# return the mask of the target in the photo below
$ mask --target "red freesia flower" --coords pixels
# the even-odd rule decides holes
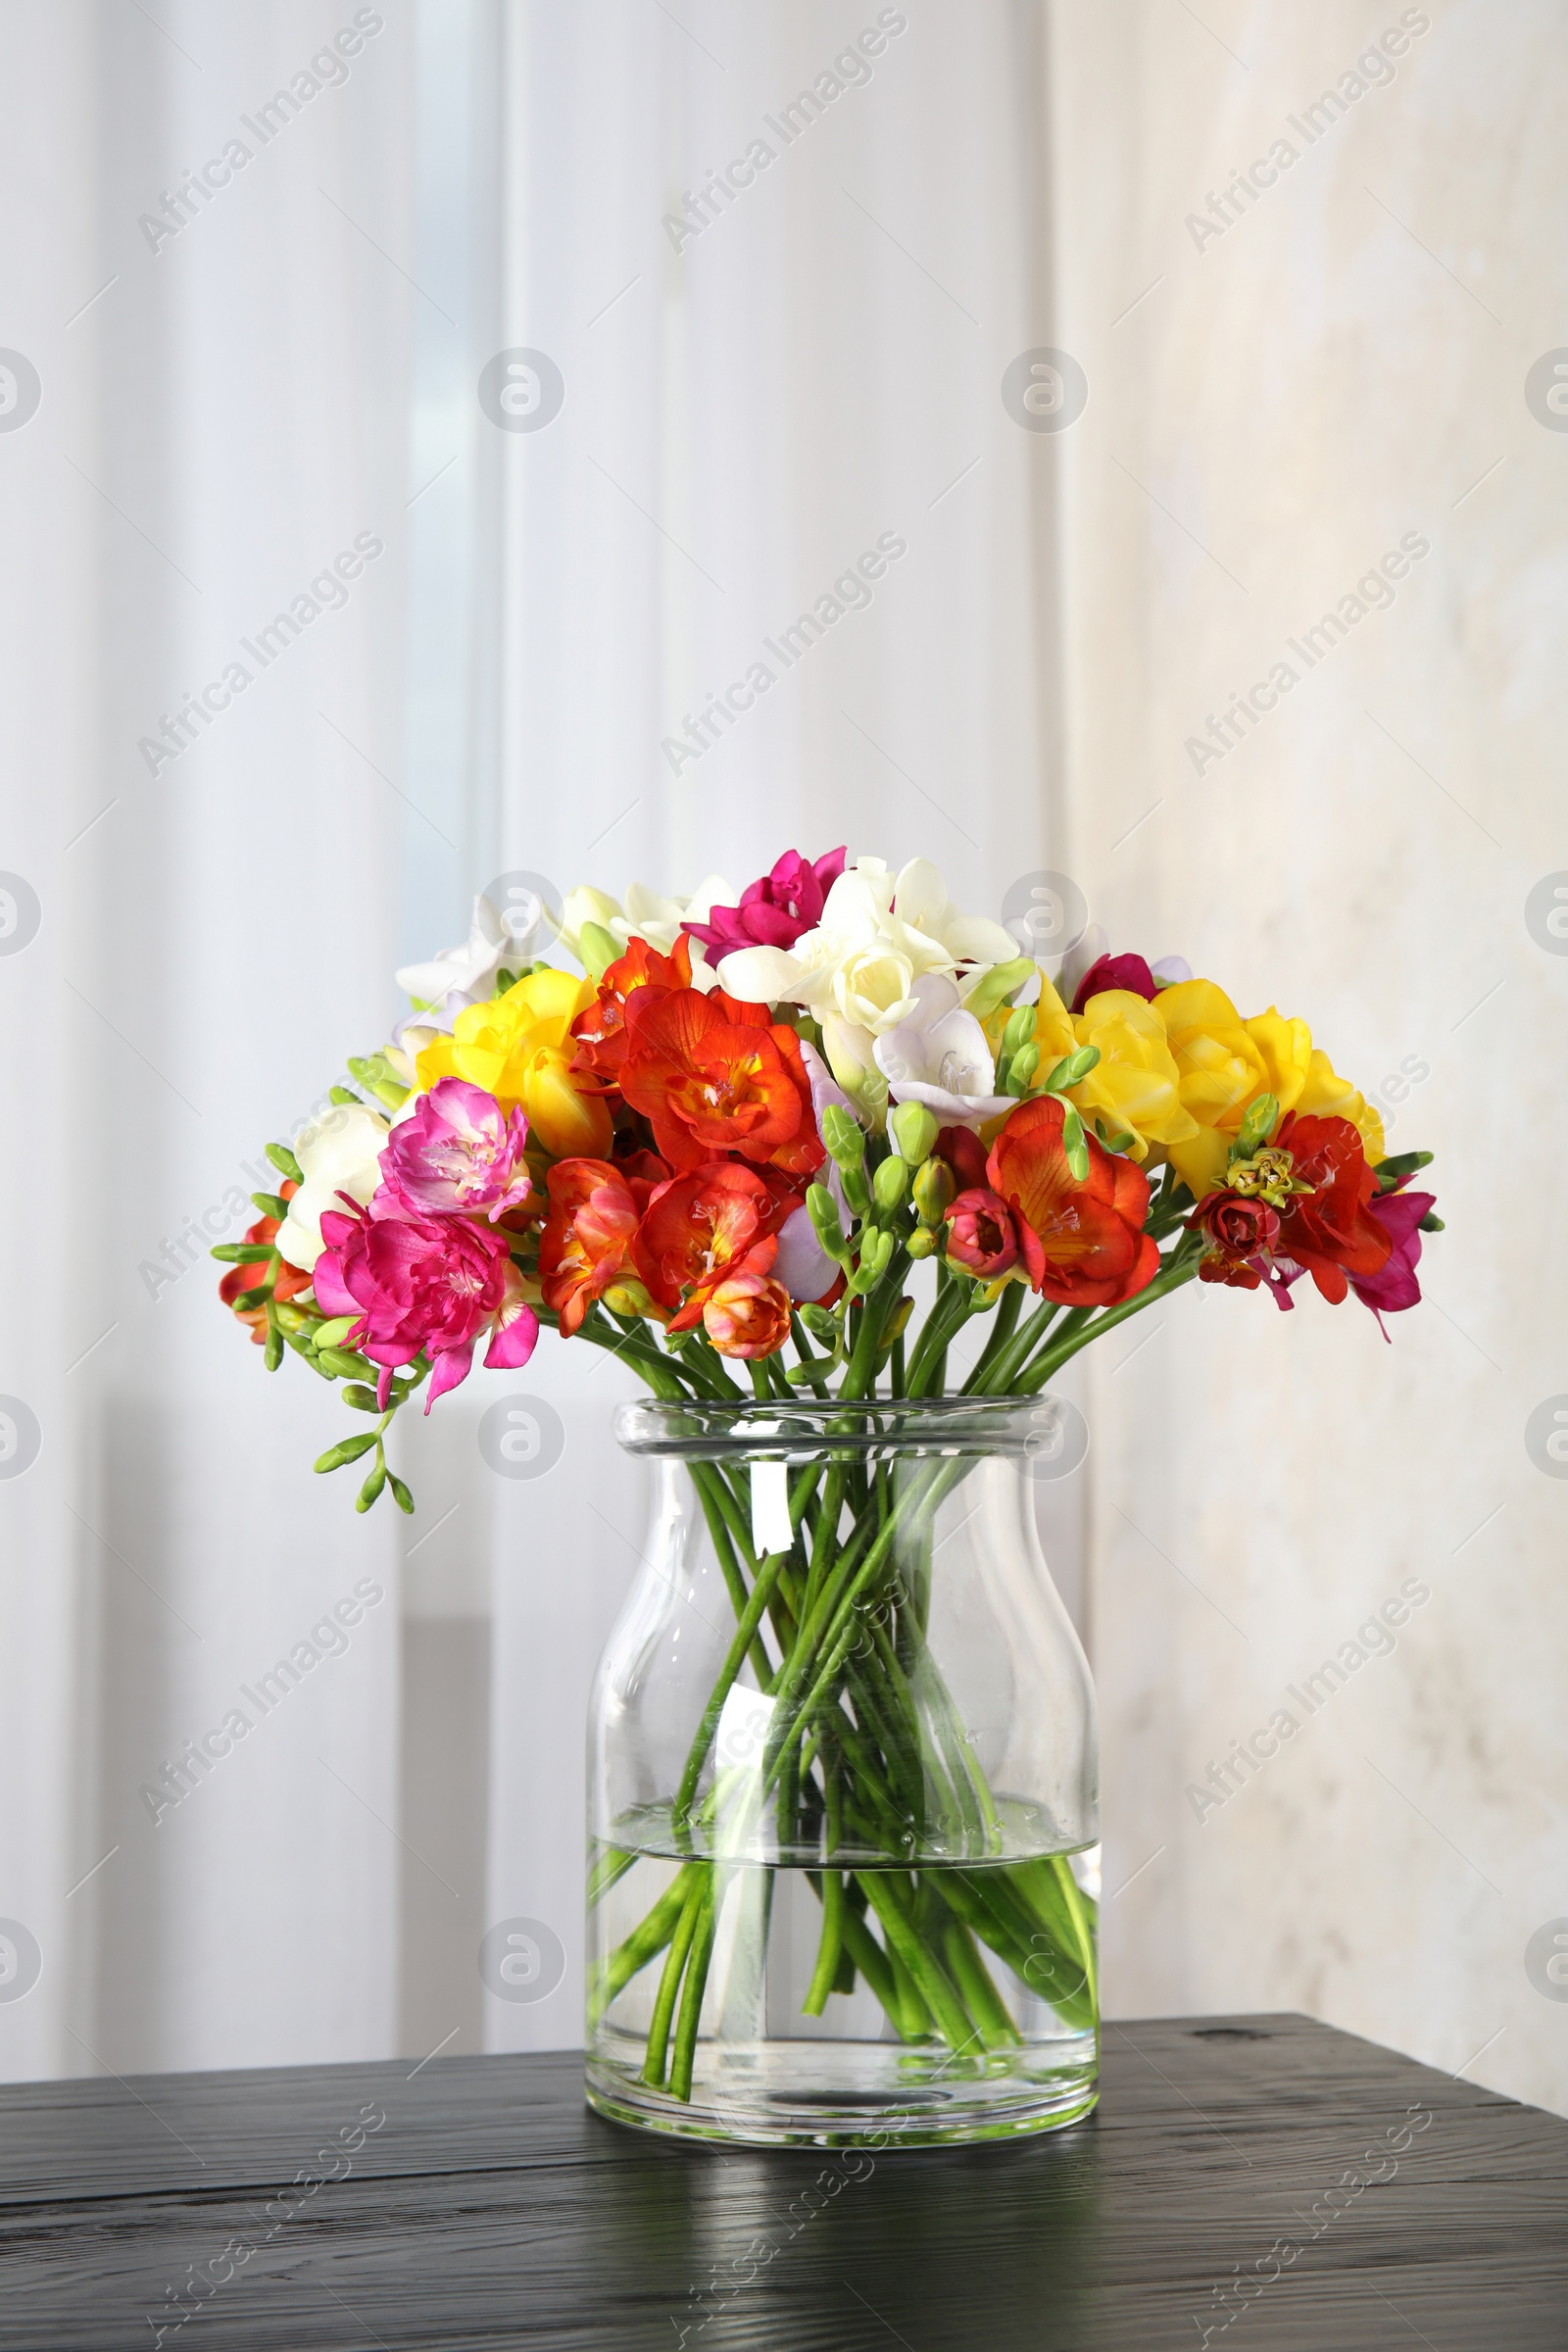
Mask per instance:
[[[1255,1290],[1264,1278],[1266,1256],[1279,1243],[1280,1221],[1277,1211],[1262,1199],[1221,1191],[1208,1195],[1186,1222],[1189,1230],[1201,1230],[1210,1246],[1198,1268],[1200,1280]]]
[[[1311,1194],[1295,1195],[1282,1206],[1276,1252],[1308,1271],[1321,1295],[1333,1304],[1347,1297],[1349,1277],[1373,1277],[1383,1270],[1393,1250],[1392,1233],[1371,1207],[1377,1189],[1375,1174],[1367,1164],[1360,1136],[1348,1120],[1336,1117],[1298,1116],[1293,1112],[1280,1122],[1271,1143],[1292,1154],[1295,1178],[1312,1184]]]
[[[558,1313],[563,1336],[574,1335],[593,1302],[631,1271],[629,1250],[655,1183],[667,1179],[668,1169],[656,1155],[644,1152],[620,1167],[586,1156],[558,1161],[547,1173],[550,1208],[540,1242],[539,1270],[544,1302]]]
[[[612,1086],[617,1083],[626,1049],[626,1004],[633,993],[647,988],[664,993],[691,988],[690,950],[683,935],[677,937],[671,956],[662,956],[638,935],[630,941],[626,954],[611,964],[600,979],[598,1002],[576,1016],[570,1028],[578,1047],[573,1061],[574,1072],[589,1074]]]
[[[987,1153],[977,1135],[966,1128],[950,1126],[939,1129],[933,1149],[933,1155],[943,1158],[951,1169],[959,1192],[986,1188],[987,1181]]]
[[[1013,1211],[1020,1249],[1031,1287],[1044,1298],[1069,1306],[1105,1306],[1123,1302],[1148,1286],[1159,1269],[1158,1246],[1142,1230],[1149,1200],[1148,1181],[1128,1159],[1108,1153],[1087,1133],[1088,1176],[1081,1185],[1071,1174],[1061,1137],[1065,1109],[1058,1099],[1045,1095],[1020,1103],[995,1141],[987,1163],[991,1187]]]
[[[220,1280],[219,1292],[221,1302],[232,1307],[239,1296],[265,1278],[266,1268],[259,1262],[231,1267]],[[276,1302],[288,1301],[311,1287],[312,1275],[281,1259],[272,1294]],[[238,1319],[250,1326],[253,1345],[265,1345],[269,1334],[265,1305],[246,1309],[233,1308]],[[247,1245],[271,1245],[279,1228],[279,1220],[265,1215],[248,1228],[242,1238]],[[280,1197],[287,1201],[299,1188],[293,1179],[283,1181],[279,1189]]]
[[[1081,1013],[1092,997],[1109,991],[1123,991],[1136,994],[1152,1003],[1158,992],[1147,959],[1135,954],[1107,955],[1097,959],[1084,974],[1075,992],[1069,1010],[1074,1015]]]
[[[436,1397],[467,1377],[476,1341],[488,1327],[494,1333],[484,1360],[490,1368],[514,1369],[527,1361],[537,1338],[538,1320],[526,1302],[504,1236],[466,1217],[384,1203],[379,1194],[368,1213],[350,1200],[350,1214],[325,1209],[320,1220],[325,1247],[311,1275],[318,1303],[328,1317],[358,1316],[346,1342],[382,1368],[377,1396],[385,1403],[393,1370],[424,1352],[432,1361],[425,1412]]]
[[[714,1161],[675,1178],[653,1192],[631,1247],[636,1269],[656,1303],[672,1312],[671,1334],[692,1330],[703,1319],[708,1302],[723,1283],[742,1271],[766,1277],[771,1272],[777,1249],[776,1231],[802,1203],[773,1170],[764,1173],[734,1161]]]
[[[776,1352],[790,1334],[790,1298],[782,1285],[748,1265],[724,1278],[713,1291],[703,1310],[703,1322],[708,1336],[719,1354],[751,1360]]]
[[[756,1163],[771,1162],[792,1174],[811,1174],[825,1157],[811,1111],[809,1083],[794,1029],[766,1022],[766,1007],[735,1006],[719,990],[707,997],[695,990],[643,989],[627,1000],[627,1045],[619,1078],[624,1101],[650,1119],[658,1151],[678,1171],[688,1171],[729,1150]]]
[[[947,1257],[977,1278],[992,1281],[1006,1273],[1018,1261],[1018,1242],[1011,1212],[1006,1203],[988,1188],[983,1187],[958,1193],[948,1212]]]
[[[790,950],[801,936],[819,925],[827,892],[844,871],[846,852],[843,846],[811,862],[794,850],[782,856],[768,874],[746,887],[739,907],[712,907],[707,924],[688,924],[685,928],[705,945],[712,961],[738,950],[763,944]]]

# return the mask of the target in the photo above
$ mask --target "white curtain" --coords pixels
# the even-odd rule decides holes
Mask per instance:
[[[419,1518],[366,1517],[310,1461],[342,1431],[342,1408],[291,1359],[274,1380],[217,1302],[208,1242],[239,1236],[267,1137],[288,1135],[398,1011],[392,969],[460,936],[473,891],[507,872],[682,888],[716,868],[741,886],[788,845],[937,856],[960,904],[992,905],[1009,878],[1049,863],[1056,762],[1051,470],[994,397],[1000,368],[1049,322],[1038,12],[772,9],[381,4],[9,13],[5,176],[29,232],[12,256],[14,335],[44,386],[38,413],[0,447],[14,761],[7,858],[42,904],[37,938],[1,963],[13,1110],[4,1377],[43,1432],[37,1462],[0,1484],[6,1740],[16,1799],[0,1824],[0,1909],[36,1938],[43,1972],[26,1998],[0,2003],[0,2072],[16,2076],[569,2043],[579,2037],[582,1718],[593,1659],[637,1565],[644,1488],[608,1436],[620,1372],[550,1341],[521,1379],[473,1384],[402,1441]],[[537,1483],[493,1477],[475,1443],[483,1407],[516,1389],[549,1396],[568,1432],[563,1462]],[[496,2002],[474,1966],[484,1929],[518,1914],[555,1927],[569,1960],[560,1990],[533,2006]],[[537,434],[498,430],[475,392],[493,354],[546,352],[564,379],[562,413]],[[762,650],[879,542],[896,550],[875,592],[789,671]],[[662,740],[760,659],[779,677],[732,736],[673,773]],[[667,232],[663,218],[761,138],[774,158],[700,235]],[[253,1720],[174,1805],[141,1793],[234,1708]],[[301,1643],[328,1652],[263,1714],[267,1674]],[[173,720],[237,660],[252,674],[225,709]],[[187,181],[234,138],[252,151],[205,199]],[[330,1612],[366,1583],[378,1591],[339,1649]],[[298,597],[329,609],[263,638]],[[329,566],[374,542],[339,598]]]

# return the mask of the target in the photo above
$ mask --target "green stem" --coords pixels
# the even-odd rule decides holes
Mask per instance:
[[[715,1932],[713,1874],[708,1871],[698,1923],[681,1993],[669,2085],[671,2096],[689,2103],[699,2025]]]
[[[706,1871],[694,1880],[668,1948],[649,2029],[642,2079],[652,2086],[660,2086],[664,2080],[666,2048],[675,2000],[704,1905],[710,1900],[710,1871]]]

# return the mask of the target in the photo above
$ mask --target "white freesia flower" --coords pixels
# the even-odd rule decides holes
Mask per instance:
[[[913,985],[913,1008],[908,1018],[875,1040],[874,1058],[894,1102],[920,1102],[945,1125],[961,1125],[977,1131],[984,1121],[1003,1115],[1013,1106],[1013,1098],[994,1093],[995,1063],[980,1020],[960,1008],[958,986],[942,974],[930,973]]]
[[[334,1104],[317,1121],[303,1129],[292,1148],[303,1177],[274,1242],[279,1252],[289,1263],[304,1271],[312,1270],[324,1246],[318,1221],[323,1210],[344,1208],[338,1195],[344,1192],[363,1206],[368,1203],[382,1178],[378,1161],[389,1132],[388,1120],[361,1105]]]
[[[483,895],[475,898],[469,935],[465,944],[440,952],[432,960],[397,970],[397,986],[421,1003],[442,1008],[449,1017],[465,1004],[486,1001],[494,992],[494,975],[504,964],[517,962],[517,943],[508,932],[494,904]]]
[[[734,952],[719,962],[719,980],[728,993],[742,1001],[802,1004],[822,1026],[827,1055],[835,1075],[864,1108],[874,1110],[881,1080],[874,1055],[875,1041],[913,1015],[916,982],[929,973],[952,980],[961,1003],[997,963],[1014,959],[1016,944],[1001,924],[982,917],[965,917],[953,907],[939,870],[927,859],[913,859],[894,876],[882,860],[862,857],[832,885],[819,925],[787,950],[762,946]]]

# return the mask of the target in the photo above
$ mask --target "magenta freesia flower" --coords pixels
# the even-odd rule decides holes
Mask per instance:
[[[385,1185],[408,1206],[441,1212],[486,1213],[491,1222],[527,1198],[531,1180],[522,1156],[528,1123],[519,1105],[508,1118],[490,1093],[457,1077],[442,1078],[408,1118],[393,1126],[379,1160]]]
[[[1135,993],[1151,1003],[1158,993],[1151,966],[1141,955],[1129,953],[1118,955],[1102,954],[1082,976],[1074,993],[1069,1009],[1074,1016],[1080,1013],[1093,996],[1109,991]]]
[[[712,906],[706,924],[691,923],[684,926],[716,959],[740,950],[763,945],[788,950],[806,933],[819,926],[828,891],[843,873],[847,849],[842,846],[812,862],[794,850],[781,857],[768,874],[746,887],[739,907]]]
[[[1420,1302],[1421,1293],[1415,1270],[1421,1251],[1420,1222],[1433,1208],[1436,1197],[1429,1193],[1403,1191],[1402,1186],[1374,1198],[1368,1204],[1371,1215],[1388,1230],[1393,1246],[1389,1257],[1374,1275],[1349,1278],[1352,1290],[1382,1322],[1383,1311],[1402,1311]]]
[[[433,1363],[425,1406],[467,1377],[476,1342],[487,1328],[494,1334],[484,1359],[487,1368],[515,1369],[527,1361],[538,1337],[538,1320],[525,1298],[505,1239],[460,1215],[424,1212],[401,1205],[382,1188],[368,1213],[350,1201],[351,1214],[324,1210],[320,1225],[326,1247],[314,1268],[316,1301],[329,1318],[352,1314],[359,1318],[344,1342],[381,1367],[377,1397],[384,1406],[394,1370],[425,1352]]]

